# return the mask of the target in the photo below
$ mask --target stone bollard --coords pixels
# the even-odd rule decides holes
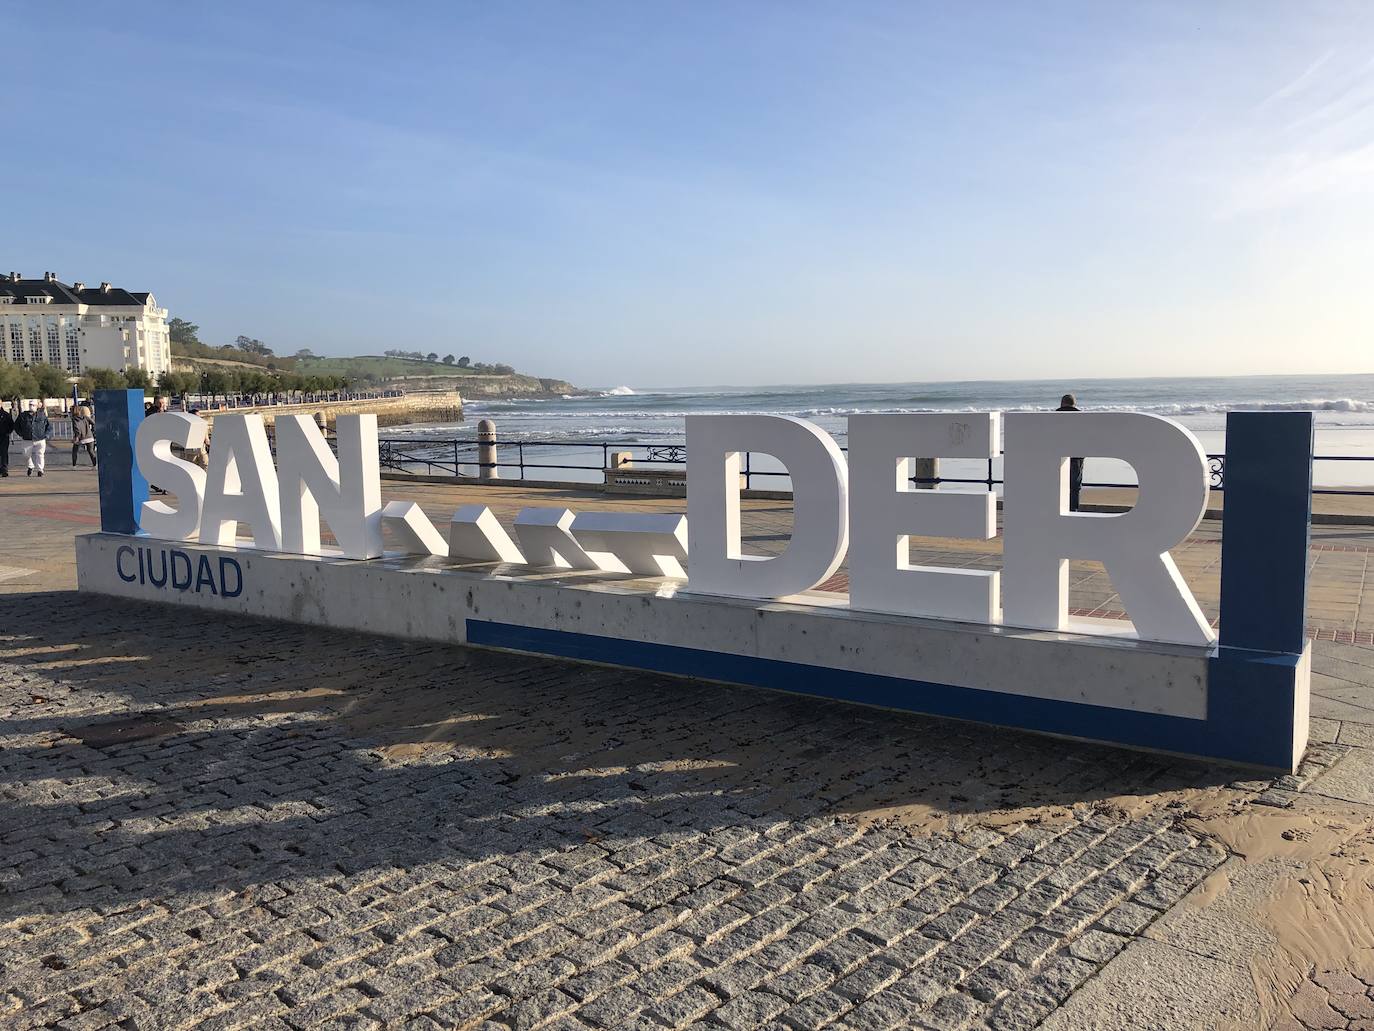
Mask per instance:
[[[479,479],[500,479],[499,470],[496,466],[498,453],[495,422],[489,419],[483,419],[477,424]]]
[[[632,467],[633,455],[632,451],[613,451],[609,453],[607,468],[605,472],[605,482],[611,483],[611,474],[622,469],[628,469]]]
[[[327,425],[326,416],[323,411],[317,411],[314,416],[314,420],[322,434],[327,434]]]

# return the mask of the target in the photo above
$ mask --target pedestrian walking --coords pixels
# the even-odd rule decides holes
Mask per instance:
[[[9,477],[8,467],[11,436],[15,427],[13,416],[3,402],[0,402],[0,477]]]
[[[184,455],[186,459],[204,470],[208,470],[208,455],[209,431],[208,426],[204,439],[199,447],[185,450]],[[190,415],[199,416],[199,408],[192,408],[188,411]]]
[[[1073,512],[1079,511],[1080,507],[1084,468],[1084,457],[1070,457],[1069,509]],[[1058,412],[1076,412],[1080,411],[1076,403],[1076,397],[1072,394],[1064,394]]]
[[[97,466],[97,457],[95,441],[95,428],[90,409],[84,405],[79,405],[74,408],[71,418],[73,443],[71,457],[73,467],[76,466],[80,450],[84,447],[93,467]]]
[[[145,417],[169,412],[170,406],[169,398],[165,395],[160,395],[145,405]],[[164,489],[150,483],[149,488],[151,493],[158,495],[165,495],[169,492]]]
[[[44,409],[35,401],[30,400],[26,411],[22,412],[15,423],[15,429],[24,441],[23,449],[27,464],[26,475],[31,476],[36,472],[40,478],[44,476],[45,460],[47,441],[53,436],[53,429]]]

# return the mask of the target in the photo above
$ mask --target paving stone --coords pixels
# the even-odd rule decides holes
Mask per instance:
[[[678,1028],[702,1017],[722,1004],[722,999],[705,988],[698,985],[694,985],[656,1004],[647,1014],[652,1019],[670,1028]]]
[[[1029,1031],[1039,1025],[1058,1005],[1059,1000],[1048,993],[1035,989],[1028,989],[1023,987],[1004,999],[986,1018],[987,1031]]]
[[[580,1019],[608,1029],[616,1029],[628,1026],[641,1012],[654,1006],[657,1001],[631,987],[620,987],[612,990],[581,1006],[576,1012]]]
[[[1127,939],[1117,935],[1095,930],[1089,930],[1069,943],[1069,953],[1076,958],[1100,965],[1104,964],[1125,947]]]
[[[1025,969],[1013,963],[1001,960],[993,960],[974,970],[965,981],[962,987],[967,993],[980,1002],[987,1004],[993,1003],[1019,988],[1027,976]]]
[[[887,962],[881,957],[874,957],[834,983],[832,990],[836,993],[858,1003],[876,994],[899,977],[903,972],[900,966]]]
[[[921,933],[927,936],[950,940],[963,933],[979,921],[981,914],[974,910],[961,906],[956,906],[926,923],[921,929]]]
[[[794,1001],[803,1000],[835,983],[836,979],[834,972],[812,964],[802,963],[792,969],[764,981],[759,987],[785,1000]]]
[[[940,998],[921,1018],[923,1024],[935,1031],[959,1031],[970,1026],[982,1011],[982,1007],[972,999],[961,993],[951,993]]]
[[[456,999],[439,1006],[431,1012],[430,1016],[443,1026],[469,1026],[474,1022],[502,1011],[509,1005],[510,999],[485,990],[466,991]]]
[[[824,968],[840,978],[878,951],[878,946],[869,939],[856,932],[849,932],[837,938],[808,957],[806,962]]]
[[[1060,954],[1032,976],[1029,983],[1037,992],[1053,999],[1057,1002],[1061,1002],[1096,970],[1097,966],[1092,963],[1064,954]]]
[[[786,1010],[789,1006],[785,1001],[767,992],[750,991],[737,996],[721,1006],[712,1013],[713,1020],[738,1031],[755,1028]]]
[[[801,1031],[822,1027],[834,1021],[836,1017],[853,1007],[853,1002],[835,993],[824,990],[804,1001],[793,1005],[778,1013],[778,1019],[784,1024]]]
[[[569,1013],[579,1005],[578,1000],[556,989],[549,989],[533,995],[528,995],[512,1003],[507,1011],[503,1014],[503,1018],[514,1031],[528,1031],[546,1024],[565,1013]]]
[[[701,983],[723,998],[729,999],[745,992],[764,982],[772,972],[749,959],[742,959],[727,965],[708,970],[701,978]]]

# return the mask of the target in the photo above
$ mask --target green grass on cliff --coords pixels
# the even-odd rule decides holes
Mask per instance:
[[[367,377],[387,379],[405,376],[464,376],[477,374],[472,370],[442,363],[379,356],[327,357],[318,356],[296,359],[297,371],[307,375],[334,375],[360,378]]]

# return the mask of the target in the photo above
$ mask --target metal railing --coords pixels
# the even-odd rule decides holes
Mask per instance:
[[[492,463],[479,461],[477,438],[386,438],[380,440],[381,467],[401,471],[414,471],[415,467],[424,466],[427,474],[465,475],[462,469],[495,470],[505,478],[523,480],[532,478],[547,479],[555,477],[529,475],[538,471],[599,474],[609,470],[612,453],[629,451],[633,454],[631,470],[647,466],[683,467],[686,460],[686,443],[660,443],[520,439],[496,441],[498,460]],[[974,477],[939,476],[926,478],[912,476],[907,479],[915,485],[982,484],[992,491],[1004,481],[996,474],[995,459],[986,460],[986,476]],[[787,471],[756,468],[751,452],[745,452],[741,472],[747,489],[755,488],[755,479],[789,478]],[[539,449],[600,453],[600,464],[548,461]],[[1210,489],[1225,492],[1225,454],[1206,455]],[[1374,497],[1374,486],[1367,488],[1337,487],[1314,487],[1313,494]],[[1374,455],[1318,455],[1314,455],[1314,464],[1321,462],[1374,462]],[[1084,488],[1135,488],[1135,482],[1083,481]],[[514,461],[504,458],[514,449]]]
[[[644,456],[634,456],[635,467],[646,465],[681,465],[685,460],[685,445],[672,445],[668,448],[676,457],[655,455],[658,447],[646,447],[641,444],[619,444],[607,441],[497,440],[496,445],[500,450],[515,449],[516,461],[481,462],[478,456],[479,441],[475,439],[396,438],[387,436],[379,441],[380,464],[384,468],[406,471],[408,466],[424,465],[429,476],[438,471],[460,477],[462,467],[502,471],[515,470],[521,480],[528,479],[527,472],[533,470],[600,473],[609,468],[613,451],[645,450]],[[562,448],[571,450],[601,452],[601,464],[547,462],[534,460],[539,455],[527,455],[526,449]]]
[[[211,411],[232,410],[237,408],[284,407],[382,399],[407,396],[404,390],[329,390],[325,391],[288,392],[249,394],[215,394],[193,391],[179,397],[179,406],[184,410],[196,409]]]

